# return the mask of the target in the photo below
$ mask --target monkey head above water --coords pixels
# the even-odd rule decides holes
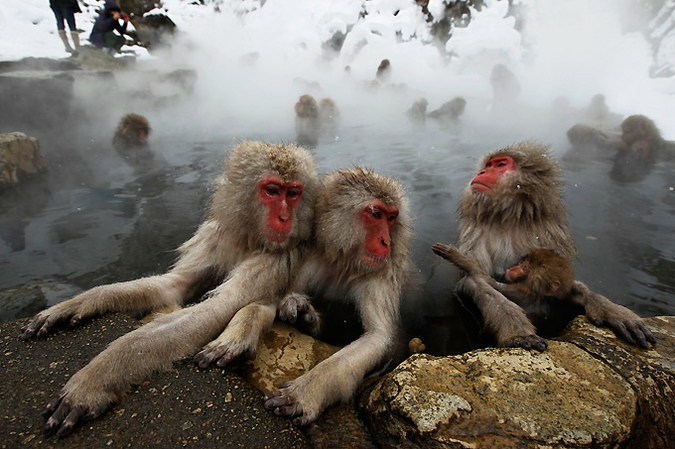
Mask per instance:
[[[151,132],[151,128],[148,119],[141,114],[130,113],[121,118],[116,129],[113,139],[113,145],[117,150],[147,145],[149,136]]]
[[[558,165],[544,146],[531,142],[522,143],[492,152],[483,157],[478,172],[463,191],[458,207],[459,217],[458,251],[474,259],[480,268],[491,278],[499,279],[524,256],[534,249],[543,248],[551,249],[571,263],[576,253],[567,220],[566,209],[562,199],[562,179]],[[459,294],[471,297],[482,314],[485,328],[493,333],[498,347],[514,346],[544,350],[547,346],[546,341],[537,335],[534,327],[521,307],[508,299],[485,276],[469,274],[460,280],[456,288]],[[583,307],[587,316],[594,324],[611,328],[620,338],[643,347],[655,342],[652,333],[635,313],[590,290],[585,284],[575,280],[570,297],[572,303]]]
[[[307,150],[291,145],[277,145],[250,141],[239,144],[228,157],[223,175],[216,182],[208,216],[191,238],[179,247],[177,261],[167,273],[93,288],[75,297],[39,313],[22,331],[22,338],[43,337],[51,333],[58,322],[75,325],[93,316],[110,312],[126,312],[143,313],[202,300],[196,304],[170,313],[158,315],[154,320],[119,338],[69,379],[58,397],[47,406],[45,414],[48,418],[43,430],[46,434],[68,435],[79,421],[97,418],[120,400],[131,385],[141,383],[157,371],[171,368],[172,362],[193,355],[219,335],[237,312],[253,302],[274,312],[280,299],[287,291],[299,268],[311,238],[314,219],[314,205],[320,185],[313,158]]]

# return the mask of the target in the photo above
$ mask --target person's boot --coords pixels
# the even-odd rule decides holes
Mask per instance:
[[[71,37],[73,42],[74,48],[74,52],[72,54],[77,55],[80,49],[80,42],[79,33],[76,31],[71,31]]]
[[[75,51],[71,46],[68,40],[67,35],[65,30],[58,30],[58,32],[59,36],[63,43],[65,47],[65,50],[70,53],[74,53]]]

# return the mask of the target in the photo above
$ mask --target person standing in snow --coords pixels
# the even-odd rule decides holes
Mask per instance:
[[[74,14],[82,12],[81,11],[77,0],[50,0],[50,6],[55,16],[57,25],[57,29],[59,37],[65,46],[65,50],[73,55],[77,55],[80,47],[80,42]],[[65,27],[65,23],[67,23],[73,43],[73,46],[70,45]]]
[[[119,52],[121,47],[126,41],[123,36],[126,30],[129,20],[129,16],[122,13],[120,8],[114,0],[106,0],[103,9],[96,20],[89,38],[90,42],[99,49],[107,49],[112,53]],[[115,29],[119,34],[114,33]],[[120,25],[120,20],[124,21]]]

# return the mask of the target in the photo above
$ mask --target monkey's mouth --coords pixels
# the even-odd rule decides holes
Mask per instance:
[[[473,193],[479,192],[484,193],[490,190],[490,187],[485,184],[483,184],[479,182],[472,182],[470,185],[471,189]]]
[[[278,233],[268,232],[266,235],[268,240],[273,241],[271,242],[281,243],[285,242],[290,236],[290,232],[288,233]]]
[[[368,266],[374,268],[378,268],[385,264],[388,260],[390,258],[386,257],[380,257],[368,255],[363,255],[362,258],[363,262]]]

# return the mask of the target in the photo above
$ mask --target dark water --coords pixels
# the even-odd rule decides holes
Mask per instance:
[[[116,155],[106,138],[84,143],[71,152],[78,158],[51,165],[48,182],[29,184],[0,198],[0,319],[9,320],[32,315],[43,308],[65,300],[86,288],[165,271],[174,259],[173,250],[191,235],[205,214],[210,182],[219,172],[227,151],[241,138],[258,138],[274,141],[293,141],[292,131],[239,134],[216,133],[207,140],[159,126],[152,137],[152,145],[165,161],[141,176]],[[431,123],[424,130],[414,129],[403,120],[395,126],[345,124],[339,134],[339,139],[323,142],[314,150],[321,172],[356,164],[366,165],[382,173],[399,178],[408,191],[414,221],[415,237],[413,255],[424,290],[423,295],[403,304],[409,333],[422,337],[432,353],[458,352],[472,345],[471,330],[461,318],[464,312],[450,297],[457,274],[453,267],[433,254],[429,247],[436,242],[456,242],[457,228],[455,210],[460,191],[474,173],[478,159],[483,153],[527,138],[550,144],[553,155],[560,159],[568,148],[563,129],[530,128],[525,131],[506,131],[470,121],[450,132]],[[579,252],[575,267],[577,278],[604,295],[644,316],[675,315],[675,196],[672,165],[657,165],[640,181],[622,184],[610,178],[611,158],[565,166],[565,192],[571,227]],[[60,151],[45,142],[42,146],[47,157]]]

